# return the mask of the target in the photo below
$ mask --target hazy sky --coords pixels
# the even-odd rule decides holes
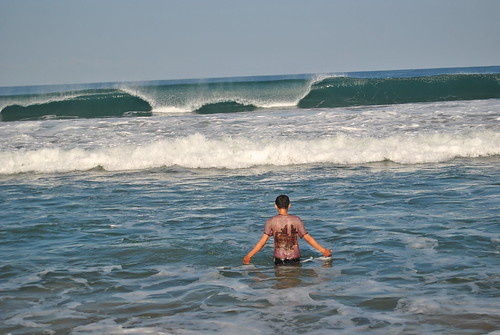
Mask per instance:
[[[395,69],[500,65],[500,0],[221,0],[0,0],[0,86],[194,78],[305,73],[320,73]]]

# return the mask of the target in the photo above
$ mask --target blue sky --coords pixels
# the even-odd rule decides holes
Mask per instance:
[[[382,70],[398,69],[500,65],[500,0],[299,0],[79,0],[2,0],[0,4],[0,86],[6,86],[195,78]]]

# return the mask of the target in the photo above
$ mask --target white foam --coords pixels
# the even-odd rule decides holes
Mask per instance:
[[[428,297],[423,298],[410,298],[400,299],[396,308],[400,311],[405,313],[418,314],[433,314],[442,313],[444,306],[435,299]]]
[[[500,106],[500,100],[474,101],[367,107],[357,109],[281,110],[223,114],[199,115],[188,113],[195,106],[174,107],[165,102],[154,108],[154,113],[170,114],[145,118],[31,121],[7,123],[0,123],[2,142],[0,149],[0,175],[32,171],[41,172],[60,172],[90,169],[100,167],[111,171],[144,169],[177,165],[189,168],[221,168],[238,169],[256,166],[330,163],[335,164],[360,164],[388,160],[403,164],[442,162],[459,157],[479,157],[500,154],[500,133],[491,116]],[[277,103],[270,98],[269,103]]]
[[[107,334],[111,335],[118,334],[146,334],[165,335],[171,333],[163,332],[159,327],[143,327],[139,326],[133,327],[126,325],[120,324],[111,319],[105,319],[97,322],[84,325],[78,326],[73,329],[70,334]]]
[[[438,245],[438,241],[437,240],[432,238],[422,237],[407,235],[403,235],[399,238],[405,243],[406,243],[409,248],[414,249],[422,249],[431,250],[435,249]]]
[[[444,134],[421,135],[412,137],[394,136],[383,138],[363,138],[341,135],[316,139],[305,139],[267,138],[259,139],[226,137],[212,138],[199,134],[159,141],[144,145],[123,145],[110,148],[101,148],[90,150],[75,148],[67,150],[57,148],[44,148],[32,151],[25,150],[0,152],[0,174],[10,174],[34,171],[39,172],[52,172],[83,171],[99,167],[109,171],[148,169],[169,166],[180,166],[188,168],[218,168],[237,169],[268,165],[283,166],[287,165],[324,163],[341,164],[360,164],[388,160],[403,164],[414,164],[446,161],[458,157],[480,157],[500,154],[500,133],[485,132],[461,135]]]
[[[153,113],[158,114],[178,114],[189,113],[193,111],[187,108],[184,108],[172,106],[157,106],[153,108]]]
[[[418,314],[433,315],[437,314],[444,315],[476,314],[483,315],[498,315],[498,310],[496,300],[492,298],[474,299],[469,296],[465,296],[453,295],[455,296],[437,295],[432,297],[428,295],[425,297],[409,297],[400,299],[396,308],[396,310],[407,314]]]

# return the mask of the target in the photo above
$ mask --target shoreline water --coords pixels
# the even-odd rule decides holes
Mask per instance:
[[[378,334],[393,332],[410,334],[428,331],[439,333],[479,334],[497,330],[500,324],[496,303],[498,278],[498,181],[498,158],[462,159],[439,164],[404,166],[392,163],[378,163],[359,166],[308,166],[259,168],[235,171],[175,169],[111,173],[102,171],[2,178],[3,204],[2,246],[4,282],[1,292],[0,309],[4,311],[3,330],[13,334],[29,334],[35,332],[110,334],[153,331],[162,334],[222,332],[229,334],[241,328],[257,333],[309,331],[314,334],[367,332]],[[273,214],[272,195],[285,191],[292,197],[293,211],[305,220],[307,229],[325,244],[334,247],[333,262],[329,264],[315,257],[320,257],[301,240],[304,259],[314,257],[292,273],[273,268],[270,244],[254,260],[251,266],[240,265],[244,252],[261,233],[265,218]],[[246,208],[230,199],[244,198]]]

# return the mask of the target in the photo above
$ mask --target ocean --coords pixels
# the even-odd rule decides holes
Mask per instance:
[[[500,334],[500,66],[490,67],[410,70],[345,73],[15,87],[0,87],[0,334]],[[245,266],[241,261],[262,235],[266,218],[275,215],[274,200],[279,194],[288,194],[292,203],[289,213],[301,216],[309,233],[322,245],[333,250],[331,259],[326,259],[301,239],[301,266],[273,266],[271,241]]]

